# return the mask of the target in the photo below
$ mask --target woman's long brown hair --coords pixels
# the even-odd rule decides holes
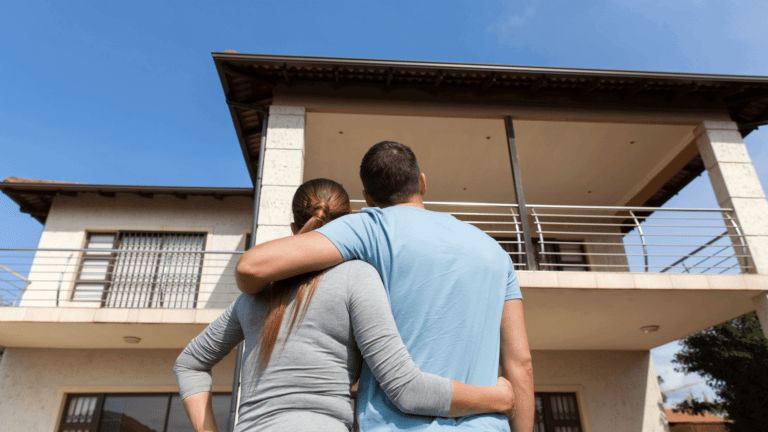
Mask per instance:
[[[286,337],[290,334],[301,310],[303,316],[312,298],[323,271],[308,273],[272,283],[268,288],[257,296],[268,302],[268,308],[263,317],[258,370],[263,370],[268,363],[275,346],[283,318],[291,297],[295,292],[295,299],[293,303],[293,316]],[[292,207],[294,222],[299,229],[298,234],[304,233],[317,229],[334,219],[350,213],[351,209],[348,195],[341,185],[331,180],[321,178],[305,182],[297,189],[292,202]]]

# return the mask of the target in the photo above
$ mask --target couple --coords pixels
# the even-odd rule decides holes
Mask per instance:
[[[351,384],[360,376],[357,404],[358,423],[362,432],[408,430],[531,431],[533,426],[533,381],[520,290],[510,258],[491,237],[452,216],[425,210],[422,201],[427,185],[411,149],[399,143],[384,142],[374,145],[363,158],[360,173],[368,209],[351,216],[348,196],[340,185],[325,179],[309,180],[298,189],[293,201],[293,236],[262,244],[245,252],[237,267],[237,283],[243,294],[181,353],[175,367],[183,402],[195,430],[216,430],[211,407],[211,368],[244,339],[245,345],[238,431],[348,431],[352,424]],[[366,360],[360,371],[360,355]]]

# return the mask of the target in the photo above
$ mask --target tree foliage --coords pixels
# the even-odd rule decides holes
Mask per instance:
[[[763,334],[756,314],[752,312],[690,336],[681,340],[682,350],[675,357],[673,361],[681,366],[674,369],[679,372],[700,374],[707,379],[707,385],[713,389],[717,396],[717,401],[705,401],[690,399],[678,404],[678,408],[696,414],[705,412],[716,413],[726,413],[727,417],[733,421],[731,432],[764,430],[768,422],[768,342]]]

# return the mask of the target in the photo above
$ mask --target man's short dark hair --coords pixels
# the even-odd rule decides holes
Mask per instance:
[[[420,192],[419,182],[420,170],[414,153],[408,146],[392,141],[383,141],[372,146],[362,159],[360,170],[360,177],[367,193],[377,204],[386,206],[399,204],[407,201],[412,196]]]

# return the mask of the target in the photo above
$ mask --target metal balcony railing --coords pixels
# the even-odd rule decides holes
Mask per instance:
[[[239,295],[234,278],[235,269],[242,251],[178,251],[139,249],[18,249],[1,248],[0,253],[0,306],[45,307],[165,308],[170,309],[225,308]]]
[[[588,206],[533,205],[528,207],[533,223],[532,235],[537,245],[538,265],[542,269],[607,271],[669,273],[745,273],[753,267],[742,231],[731,214],[732,210],[724,208],[713,209]]]
[[[526,254],[532,254],[538,270],[676,273],[747,273],[753,266],[741,230],[728,209],[695,209],[538,205],[526,206],[531,233],[524,233],[517,205],[451,202],[425,202],[428,209],[447,213],[478,228],[495,239],[510,256],[517,269],[526,270]],[[0,306],[147,308],[224,308],[239,295],[234,278],[235,267],[242,251],[177,251],[138,249],[4,249],[0,250]],[[352,201],[357,212],[365,204],[360,201]],[[526,251],[526,235],[532,247]]]
[[[454,202],[424,202],[426,209],[448,213],[475,226],[498,241],[511,257],[516,269],[527,270],[525,236],[530,236],[531,251],[538,270],[557,271],[650,272],[657,273],[746,273],[753,267],[741,229],[728,208],[704,209],[598,206],[526,205],[530,233],[524,233],[517,204]],[[366,204],[361,200],[352,200],[356,212]]]

